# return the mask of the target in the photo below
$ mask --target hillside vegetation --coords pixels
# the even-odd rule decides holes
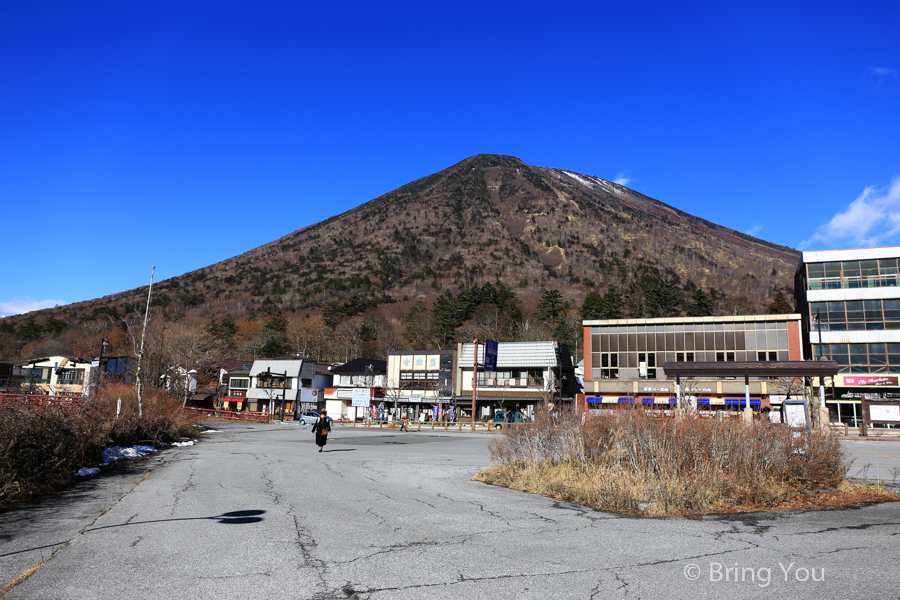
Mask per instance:
[[[590,292],[593,303],[589,316],[665,316],[677,314],[743,314],[764,312],[778,291],[791,300],[791,282],[799,253],[717,225],[610,182],[560,169],[532,167],[510,156],[479,155],[404,186],[342,214],[297,231],[251,251],[185,275],[160,282],[153,290],[154,326],[163,338],[190,331],[206,349],[244,358],[290,351],[325,360],[351,358],[358,352],[379,353],[398,347],[445,347],[480,331],[500,339],[527,339],[556,332],[558,339],[577,340],[578,309]],[[134,331],[143,311],[147,287],[102,298],[0,320],[0,361],[57,353],[96,354],[103,336],[113,343],[112,352],[134,353]],[[538,304],[549,295],[558,308],[539,317]]]

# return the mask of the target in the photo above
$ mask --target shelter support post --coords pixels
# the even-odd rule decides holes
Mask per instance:
[[[748,424],[752,423],[752,409],[750,405],[749,378],[746,374],[744,377],[745,393],[745,407],[743,415],[744,422]]]

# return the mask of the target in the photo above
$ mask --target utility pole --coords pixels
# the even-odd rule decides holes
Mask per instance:
[[[144,348],[144,342],[147,324],[149,319],[149,312],[151,299],[153,280],[155,272],[155,264],[151,272],[151,278],[143,326],[136,376],[136,383],[139,418],[142,418],[142,373],[141,373]]]
[[[475,417],[477,401],[477,390],[478,354],[479,340],[476,338],[473,343],[474,347],[473,360],[473,390],[472,403],[471,426],[471,431],[475,432]]]

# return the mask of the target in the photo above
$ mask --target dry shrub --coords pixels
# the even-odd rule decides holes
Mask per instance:
[[[182,411],[180,401],[159,390],[149,389],[145,395],[144,418],[137,418],[137,403],[134,389],[129,386],[105,386],[95,401],[85,403],[80,411],[66,411],[55,409],[8,408],[0,410],[0,504],[26,499],[30,496],[55,492],[71,483],[78,468],[100,464],[104,449],[114,446],[126,446],[141,443],[169,442],[193,432],[193,418]],[[120,396],[123,406],[121,414],[116,417],[116,404]]]
[[[717,504],[772,505],[790,490],[833,488],[841,482],[849,466],[839,440],[827,433],[794,434],[782,426],[756,422],[748,424],[736,419],[717,420],[688,418],[681,420],[651,416],[639,407],[586,418],[566,412],[550,417],[542,410],[533,426],[511,430],[489,442],[491,457],[502,465],[494,474],[517,488],[544,493],[537,488],[551,486],[570,495],[590,495],[593,507],[620,510],[647,510],[647,505],[660,512],[685,514],[707,510]]]

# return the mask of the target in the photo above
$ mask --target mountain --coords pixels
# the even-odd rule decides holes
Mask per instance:
[[[543,289],[556,289],[578,306],[588,291],[625,290],[630,282],[650,278],[673,279],[683,290],[709,289],[721,305],[735,298],[761,311],[778,289],[792,296],[792,278],[799,256],[797,252],[718,225],[598,177],[555,168],[533,167],[511,156],[476,155],[442,171],[417,180],[337,216],[299,230],[243,254],[154,286],[154,304],[169,320],[230,312],[236,318],[249,317],[276,306],[285,311],[317,312],[327,300],[355,297],[381,302],[399,302],[404,309],[419,299],[428,304],[444,290],[456,290],[467,284],[500,283],[516,291],[527,312],[534,307]],[[84,322],[127,311],[146,300],[146,287],[41,312],[35,317],[40,324],[49,318],[65,323]]]

